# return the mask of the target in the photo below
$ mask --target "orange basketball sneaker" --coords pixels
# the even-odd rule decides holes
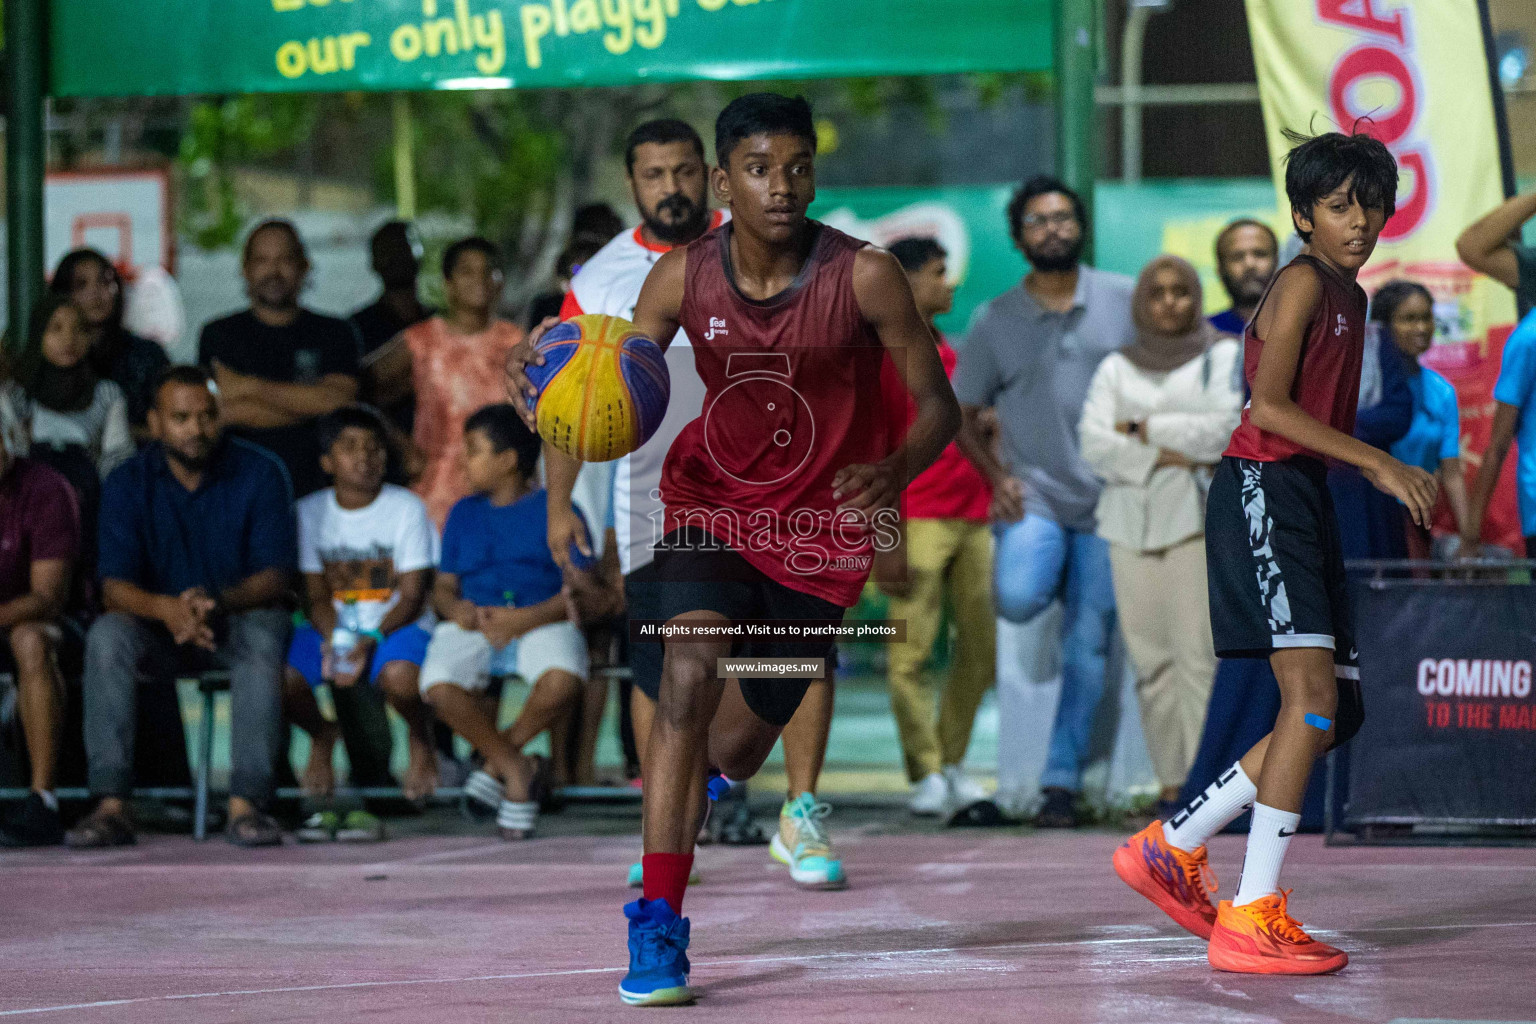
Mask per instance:
[[[1217,881],[1209,866],[1204,845],[1190,854],[1166,843],[1161,820],[1155,821],[1131,837],[1115,851],[1113,862],[1114,870],[1124,882],[1151,901],[1182,927],[1201,939],[1210,939],[1218,915],[1208,893],[1217,891]]]
[[[1216,925],[1210,937],[1208,960],[1215,969],[1239,973],[1299,975],[1328,974],[1342,969],[1348,962],[1348,955],[1339,949],[1312,939],[1286,911],[1289,889],[1284,891],[1235,908],[1226,900],[1220,901]]]

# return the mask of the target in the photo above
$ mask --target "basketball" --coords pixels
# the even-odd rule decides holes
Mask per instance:
[[[539,391],[534,407],[538,433],[546,441],[567,455],[585,462],[607,462],[637,450],[655,433],[666,411],[670,395],[670,379],[662,350],[628,321],[615,316],[587,314],[560,323],[544,335],[536,347],[545,360],[542,366],[529,364],[524,372]]]

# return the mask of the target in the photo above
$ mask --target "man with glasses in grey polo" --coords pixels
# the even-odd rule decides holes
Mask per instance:
[[[1081,265],[1087,226],[1082,200],[1060,180],[1043,176],[1031,179],[1014,195],[1008,210],[1010,234],[1032,268],[1021,282],[978,310],[960,354],[953,384],[967,420],[959,438],[966,453],[992,480],[998,545],[995,564],[997,612],[1015,624],[1029,622],[1060,598],[1064,605],[1061,694],[1041,783],[1043,803],[1035,822],[1043,827],[1071,827],[1078,823],[1076,808],[1092,725],[1105,688],[1106,665],[1115,625],[1115,608],[1107,543],[1095,535],[1095,510],[1101,483],[1079,454],[1078,423],[1090,380],[1102,358],[1132,342],[1132,279]],[[994,406],[1003,440],[1003,463],[978,438],[977,415]]]

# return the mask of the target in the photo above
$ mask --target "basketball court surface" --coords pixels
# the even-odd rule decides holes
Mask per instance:
[[[1207,966],[1203,948],[1115,879],[1108,858],[1125,832],[960,831],[913,823],[897,805],[838,808],[836,836],[853,884],[843,893],[798,892],[760,846],[702,849],[703,883],[689,890],[694,980],[704,994],[696,1009],[630,1009],[616,999],[625,961],[622,877],[638,848],[634,808],[575,808],[546,820],[545,838],[524,845],[502,843],[460,823],[457,835],[402,835],[384,844],[239,851],[222,842],[148,835],[136,848],[93,853],[27,852],[0,855],[6,910],[0,917],[0,1018],[90,1023],[369,1022],[373,1024],[606,1021],[635,1017],[777,1022],[1005,1021],[1259,1024],[1265,1022],[1535,1021],[1536,850],[1527,849],[1326,848],[1316,835],[1297,839],[1282,881],[1298,887],[1291,911],[1352,954],[1353,964],[1335,977],[1291,979],[1217,974]],[[1213,840],[1212,859],[1228,896],[1241,866],[1242,836]],[[401,827],[441,833],[442,820]]]

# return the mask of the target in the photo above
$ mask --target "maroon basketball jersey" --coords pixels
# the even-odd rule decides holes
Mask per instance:
[[[883,349],[858,308],[851,279],[856,252],[867,243],[812,221],[816,236],[810,255],[794,282],[776,297],[758,302],[738,291],[730,265],[729,223],[689,245],[680,324],[691,340],[697,369],[706,389],[702,415],[685,427],[668,452],[660,482],[666,530],[701,526],[772,579],[792,589],[848,607],[857,601],[871,566],[871,543],[854,515],[837,512],[831,482],[838,470],[855,463],[874,463],[886,454],[879,381]]]
[[[1324,290],[1304,341],[1291,392],[1292,400],[1311,417],[1346,434],[1353,434],[1357,410],[1365,336],[1367,298],[1362,288],[1317,258],[1301,253],[1291,263],[1307,262],[1316,269]],[[1239,426],[1235,429],[1225,455],[1262,462],[1274,462],[1298,456],[1323,457],[1279,435],[1260,430],[1251,423],[1251,406],[1245,406]],[[1257,371],[1264,343],[1256,333],[1257,312],[1244,333],[1244,371],[1250,389]]]

